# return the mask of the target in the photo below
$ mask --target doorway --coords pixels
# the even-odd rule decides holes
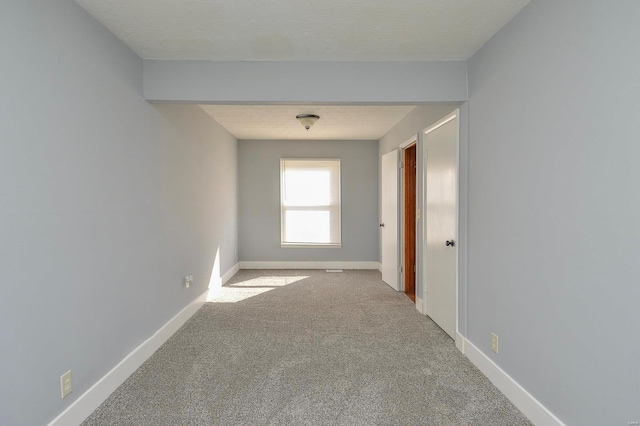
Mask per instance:
[[[403,173],[403,225],[402,229],[403,235],[403,271],[404,291],[411,300],[415,303],[416,299],[416,202],[417,194],[416,190],[417,154],[417,143],[415,142],[403,149],[402,167]]]

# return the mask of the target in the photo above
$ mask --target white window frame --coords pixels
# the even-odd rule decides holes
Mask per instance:
[[[280,185],[281,233],[281,247],[286,248],[341,248],[341,160],[338,158],[280,158]],[[322,162],[332,162],[338,164],[326,168],[332,172],[332,186],[330,206],[285,206],[285,179],[284,179],[287,162],[289,162],[290,166],[297,167],[291,163],[300,163],[296,166],[303,169],[304,163],[308,163],[311,168],[315,162],[315,167],[320,167]],[[312,211],[325,210],[330,212],[332,223],[337,223],[337,230],[332,228],[332,235],[336,240],[329,243],[291,242],[285,241],[286,227],[286,212],[295,210],[300,211],[308,210]]]

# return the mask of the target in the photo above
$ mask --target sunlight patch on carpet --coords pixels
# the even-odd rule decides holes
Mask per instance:
[[[211,288],[208,294],[207,302],[212,303],[235,303],[265,293],[274,289],[288,285],[308,278],[308,276],[264,276],[234,283],[217,288]]]

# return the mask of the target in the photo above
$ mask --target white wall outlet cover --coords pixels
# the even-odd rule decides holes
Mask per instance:
[[[69,370],[60,377],[61,393],[61,398],[64,398],[69,395],[72,391],[72,381],[71,370]]]
[[[492,338],[491,343],[491,347],[493,352],[498,353],[499,346],[498,345],[498,337],[496,334],[492,333],[491,336]]]

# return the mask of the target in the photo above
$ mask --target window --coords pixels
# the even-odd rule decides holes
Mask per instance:
[[[340,173],[340,159],[281,159],[281,243],[283,247],[341,247]]]

